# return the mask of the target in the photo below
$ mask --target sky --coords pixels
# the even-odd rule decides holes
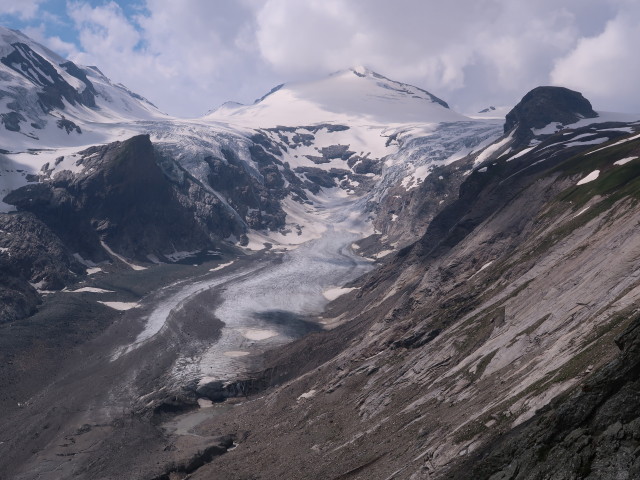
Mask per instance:
[[[512,106],[529,90],[539,85],[559,85],[581,91],[598,110],[640,113],[640,57],[636,50],[640,44],[640,0],[355,0],[136,0],[114,1],[52,0],[0,0],[0,24],[19,30],[78,64],[98,66],[105,75],[149,99],[166,113],[184,117],[197,117],[227,101],[251,103],[279,83],[317,78],[360,64],[392,79],[419,86],[447,101],[453,109],[466,113],[475,112],[490,105]]]

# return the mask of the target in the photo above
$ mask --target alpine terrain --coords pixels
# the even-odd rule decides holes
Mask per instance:
[[[458,114],[436,95],[358,66],[312,81],[279,85],[249,106],[228,102],[198,119],[173,118],[91,66],[75,65],[19,32],[0,27],[0,478],[14,479],[434,479],[640,479],[640,187],[640,116],[596,111],[581,93],[560,87],[542,86],[529,91],[514,108],[489,107],[475,115]]]

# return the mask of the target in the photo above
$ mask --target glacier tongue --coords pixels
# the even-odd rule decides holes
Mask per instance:
[[[351,248],[352,242],[363,237],[361,215],[356,206],[338,197],[325,202],[326,213],[320,221],[326,228],[319,238],[307,242],[295,249],[284,253],[281,262],[268,268],[230,282],[223,291],[221,303],[214,314],[226,323],[220,340],[202,355],[194,374],[219,380],[229,380],[246,371],[250,364],[245,357],[228,356],[228,352],[238,351],[261,352],[268,348],[287,343],[300,335],[300,331],[314,325],[307,323],[306,318],[320,313],[329,301],[322,292],[333,287],[340,286],[358,277],[373,267],[371,261],[357,255]]]

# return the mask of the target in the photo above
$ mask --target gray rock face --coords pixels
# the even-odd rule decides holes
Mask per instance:
[[[103,241],[115,251],[130,258],[146,259],[149,254],[161,256],[174,250],[189,251],[215,248],[216,241],[231,235],[241,236],[245,228],[231,210],[192,178],[186,176],[178,183],[172,182],[159,166],[156,154],[148,136],[142,135],[123,142],[118,142],[101,147],[93,147],[81,153],[82,157],[78,162],[83,168],[79,174],[63,171],[42,183],[27,185],[9,194],[4,200],[21,210],[31,212],[60,237],[68,248],[95,262],[109,258],[99,242]]]
[[[20,132],[20,122],[26,120],[20,113],[16,112],[10,112],[6,113],[0,114],[0,117],[4,126],[7,130],[11,131]]]
[[[278,161],[259,144],[253,146],[250,150],[258,165],[258,171],[262,178],[258,178],[249,171],[247,165],[242,162],[233,151],[223,149],[223,158],[210,157],[204,158],[210,169],[208,180],[212,188],[223,195],[230,205],[246,223],[251,228],[277,230],[284,226],[286,216],[279,202],[289,193],[290,189],[285,187],[284,180],[278,169]]]
[[[36,290],[32,285],[36,285],[40,290],[59,290],[85,272],[84,267],[78,263],[56,235],[43,223],[30,213],[15,213],[11,214],[0,214],[0,286],[0,323],[16,320],[33,313],[40,300]]]
[[[552,478],[559,480],[580,479],[607,480],[640,478],[640,460],[637,455],[640,448],[640,415],[638,411],[640,380],[640,317],[635,317],[624,333],[617,338],[616,342],[621,351],[617,358],[582,384],[580,390],[571,396],[555,400],[529,421],[507,435],[479,451],[446,477],[454,479],[472,478],[493,480],[504,479],[533,480]]]
[[[562,87],[540,86],[527,93],[522,99],[506,116],[503,132],[507,133],[517,127],[517,136],[522,137],[529,136],[531,128],[542,128],[552,122],[557,122],[561,124],[571,124],[582,118],[595,118],[598,114],[593,110],[589,101],[578,92]]]

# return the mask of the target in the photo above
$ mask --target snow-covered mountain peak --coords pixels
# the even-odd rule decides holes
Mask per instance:
[[[0,27],[0,75],[3,81],[0,104],[0,128],[5,132],[4,147],[11,151],[33,148],[34,143],[49,147],[67,145],[78,145],[107,140],[105,130],[101,125],[161,118],[166,118],[152,103],[121,85],[113,83],[95,67],[86,67],[73,63],[32,40],[21,32]]]
[[[345,123],[367,125],[387,125],[413,123],[432,123],[467,120],[464,116],[450,110],[445,102],[423,89],[387,78],[365,67],[359,66],[337,72],[318,80],[288,83],[277,86],[253,104],[247,106],[228,103],[217,109],[205,117],[206,119],[254,127],[272,127],[280,125],[298,125],[324,123]]]
[[[356,65],[358,66],[351,67],[350,70],[357,75],[361,76],[365,76],[374,72],[367,67],[362,65]]]
[[[29,37],[18,30],[9,29],[0,25],[0,58],[4,57],[14,49],[13,44],[20,43],[27,45],[32,49],[37,52],[53,59],[57,62],[61,63],[66,61],[65,59],[54,52],[35,42]]]

